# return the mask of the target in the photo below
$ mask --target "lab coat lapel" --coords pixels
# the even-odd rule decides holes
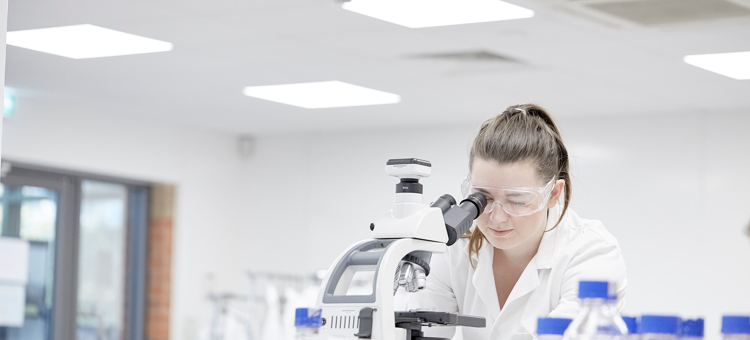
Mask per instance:
[[[476,262],[476,269],[472,278],[472,282],[480,298],[486,307],[492,318],[492,321],[488,320],[488,324],[492,324],[497,319],[500,312],[500,308],[497,296],[492,266],[493,258],[493,247],[486,242],[485,243],[479,252],[479,256]]]
[[[511,306],[514,301],[535,290],[540,284],[539,278],[536,265],[536,261],[532,259],[524,270],[522,274],[514,286],[503,308]]]
[[[552,267],[552,257],[556,247],[557,231],[553,230],[545,232],[543,236],[536,254],[525,268],[521,276],[513,288],[503,309],[507,309],[506,307],[511,306],[513,302],[533,291],[540,285],[540,282],[538,270],[543,269],[548,269]],[[552,229],[559,217],[559,205],[549,211],[546,231]]]
[[[508,335],[508,337],[503,337],[502,340],[528,339],[532,338],[530,329],[528,325],[523,325],[523,320],[525,320],[530,306],[523,303],[527,301],[523,297],[532,292],[540,285],[539,278],[535,261],[532,259],[523,272],[511,291],[509,296],[498,317],[494,322],[491,334],[497,335],[502,334]]]

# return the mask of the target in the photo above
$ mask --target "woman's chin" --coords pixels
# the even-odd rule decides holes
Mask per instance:
[[[513,236],[514,232],[511,232],[506,235],[496,236],[491,234],[486,237],[490,244],[494,247],[500,249],[509,249],[513,248],[517,246],[517,242]]]

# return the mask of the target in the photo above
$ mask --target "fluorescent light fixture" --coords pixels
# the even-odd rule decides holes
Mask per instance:
[[[750,50],[743,52],[724,53],[695,55],[689,55],[684,57],[684,62],[691,65],[728,77],[739,80],[746,80],[750,79]]]
[[[342,5],[343,9],[410,28],[418,28],[464,24],[529,18],[534,16],[534,11],[499,0],[352,0]]]
[[[400,103],[400,96],[395,94],[371,89],[339,81],[325,81],[318,82],[278,85],[245,87],[243,93],[248,96],[309,109],[341,107]]]
[[[171,43],[117,31],[88,24],[7,32],[7,44],[19,47],[75,59],[95,58],[169,51],[174,47]]]

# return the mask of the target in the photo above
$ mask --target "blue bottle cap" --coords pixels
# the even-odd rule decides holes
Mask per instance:
[[[594,298],[611,299],[615,294],[611,293],[610,290],[614,290],[614,285],[606,281],[580,281],[579,286],[578,299]]]
[[[571,322],[571,319],[563,318],[538,318],[537,327],[537,334],[540,335],[546,334],[563,335],[563,334]]]
[[[681,337],[695,337],[704,338],[704,319],[700,318],[699,319],[689,320],[683,320],[681,324]]]
[[[623,316],[622,318],[626,325],[627,325],[628,333],[631,334],[637,334],[638,331],[637,326],[637,320],[635,317],[631,317]]]
[[[722,334],[750,334],[750,316],[722,316]]]
[[[638,324],[638,333],[642,334],[651,333],[668,334],[679,335],[681,330],[680,327],[681,321],[679,317],[673,316],[642,315]]]
[[[295,312],[295,327],[321,327],[321,314],[322,310],[314,308],[297,308]]]

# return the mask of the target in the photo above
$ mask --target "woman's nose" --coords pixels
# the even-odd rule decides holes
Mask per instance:
[[[509,216],[505,211],[501,205],[496,201],[493,204],[492,210],[490,213],[490,220],[495,223],[499,223],[504,222],[508,220]]]

